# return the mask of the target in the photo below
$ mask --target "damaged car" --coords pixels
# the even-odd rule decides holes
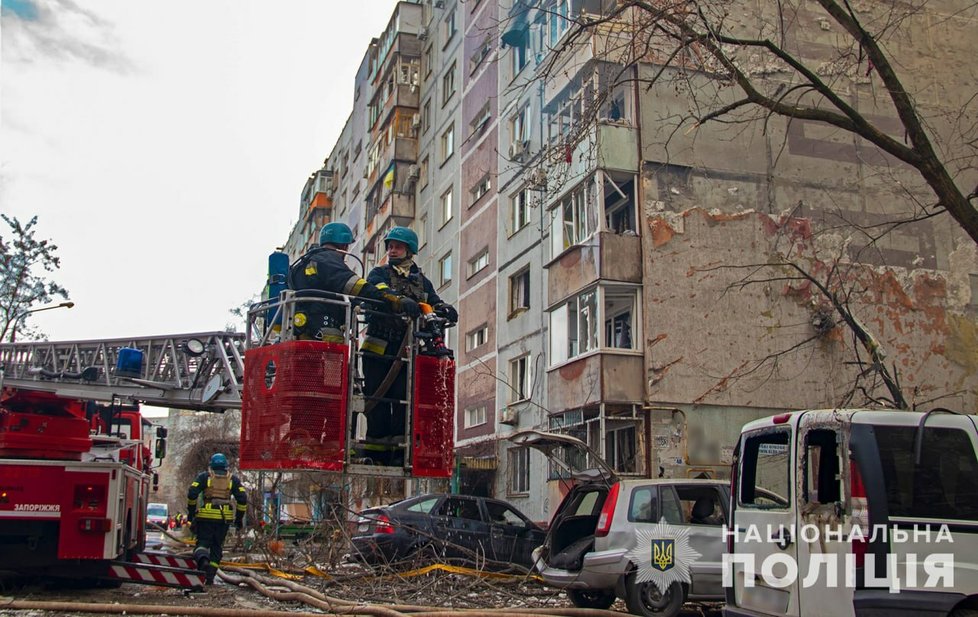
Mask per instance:
[[[573,484],[553,515],[544,543],[533,552],[537,568],[547,584],[564,589],[575,606],[583,608],[608,609],[620,596],[631,614],[648,616],[672,617],[678,614],[686,601],[723,602],[722,573],[722,554],[725,548],[723,529],[729,515],[729,485],[723,481],[704,479],[677,479],[621,478],[583,441],[568,435],[529,430],[511,435],[510,441],[521,446],[533,447],[547,456],[560,476]],[[688,539],[688,545],[700,555],[689,562],[689,583],[673,582],[664,590],[651,581],[641,581],[634,550],[644,551],[643,541],[648,543],[647,534],[659,528],[662,521]],[[581,461],[591,461],[595,466],[585,469],[579,467]]]
[[[397,502],[387,506],[367,509],[360,513],[352,541],[354,558],[371,565],[420,565],[437,561],[485,567],[495,570],[509,570],[516,566],[519,571],[532,571],[532,551],[543,542],[545,533],[542,529],[509,503],[492,498],[451,494],[426,494]]]

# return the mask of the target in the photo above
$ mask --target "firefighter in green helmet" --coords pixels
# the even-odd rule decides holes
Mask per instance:
[[[346,250],[354,240],[352,230],[345,223],[332,222],[323,226],[320,233],[319,246],[312,249],[290,266],[287,285],[301,297],[303,290],[323,291],[385,302],[392,311],[405,313],[413,316],[418,314],[419,308],[413,300],[400,298],[392,293],[382,291],[356,274],[345,263]],[[344,343],[345,311],[343,305],[308,301],[297,302],[293,325],[294,332],[299,339]]]
[[[191,525],[191,530],[196,536],[196,547],[194,551],[194,559],[200,571],[205,571],[207,584],[212,584],[223,555],[223,545],[230,525],[234,524],[239,530],[243,527],[247,506],[247,496],[245,490],[237,476],[229,473],[227,457],[221,453],[215,453],[210,460],[208,470],[197,475],[188,490],[188,519]]]
[[[392,465],[403,465],[401,441],[406,437],[406,412],[404,406],[389,400],[402,400],[406,397],[407,377],[407,366],[397,360],[409,325],[400,317],[375,314],[368,316],[366,336],[362,345],[365,386],[368,402],[365,454],[379,462]],[[419,249],[417,234],[407,227],[393,227],[384,238],[388,262],[372,269],[367,278],[368,283],[374,284],[381,291],[430,305],[436,315],[449,324],[457,324],[458,316],[456,309],[440,298],[431,282],[413,260]],[[421,352],[435,355],[450,355],[451,351],[447,349],[439,337],[433,344],[426,344]],[[385,392],[377,392],[384,383],[389,384]]]

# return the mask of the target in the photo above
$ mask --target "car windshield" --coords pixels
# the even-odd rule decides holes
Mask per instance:
[[[150,505],[147,509],[147,514],[153,516],[166,516],[167,510],[164,506],[156,505]]]
[[[874,425],[885,483],[889,515],[894,516],[966,520],[978,520],[978,464],[974,447],[968,434],[961,429],[925,427],[920,464],[915,466],[914,453],[916,426],[890,426]]]

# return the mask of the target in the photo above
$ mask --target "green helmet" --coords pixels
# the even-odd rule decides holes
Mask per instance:
[[[394,240],[402,242],[407,245],[409,251],[413,254],[417,254],[419,249],[418,244],[418,236],[414,231],[406,227],[397,226],[392,228],[387,234],[384,240],[385,248],[390,240]]]
[[[219,471],[227,470],[228,463],[227,459],[225,455],[221,453],[215,453],[210,460],[209,467],[214,470]]]
[[[344,223],[336,222],[332,222],[323,226],[320,233],[320,244],[327,244],[348,245],[353,243],[354,239],[352,231],[349,226]]]

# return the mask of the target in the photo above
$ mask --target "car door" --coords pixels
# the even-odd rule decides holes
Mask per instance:
[[[794,425],[780,416],[775,418],[773,426],[742,434],[736,466],[736,491],[730,498],[737,501],[733,516],[733,557],[731,567],[733,594],[736,606],[767,614],[795,616],[799,615],[798,580],[794,580],[783,586],[770,584],[766,577],[761,576],[762,566],[766,560],[790,560],[797,565],[797,542],[791,534],[795,524],[795,492],[793,488],[792,462],[795,457]]]
[[[690,565],[691,581],[690,595],[713,596],[722,596],[722,555],[725,549],[724,526],[727,522],[727,498],[720,484],[699,483],[680,483],[662,486],[662,501],[664,505],[670,500],[674,499],[678,500],[684,526],[688,530],[690,546],[701,555]]]
[[[439,538],[445,545],[445,557],[463,559],[469,561],[487,556],[490,549],[489,526],[485,520],[478,499],[473,497],[452,495],[447,497],[438,507],[433,518],[435,530]]]
[[[490,536],[492,551],[492,558],[496,561],[503,563],[515,563],[528,568],[532,566],[531,552],[543,542],[543,532],[533,523],[513,507],[503,502],[492,500],[485,500],[485,505],[490,528]]]

